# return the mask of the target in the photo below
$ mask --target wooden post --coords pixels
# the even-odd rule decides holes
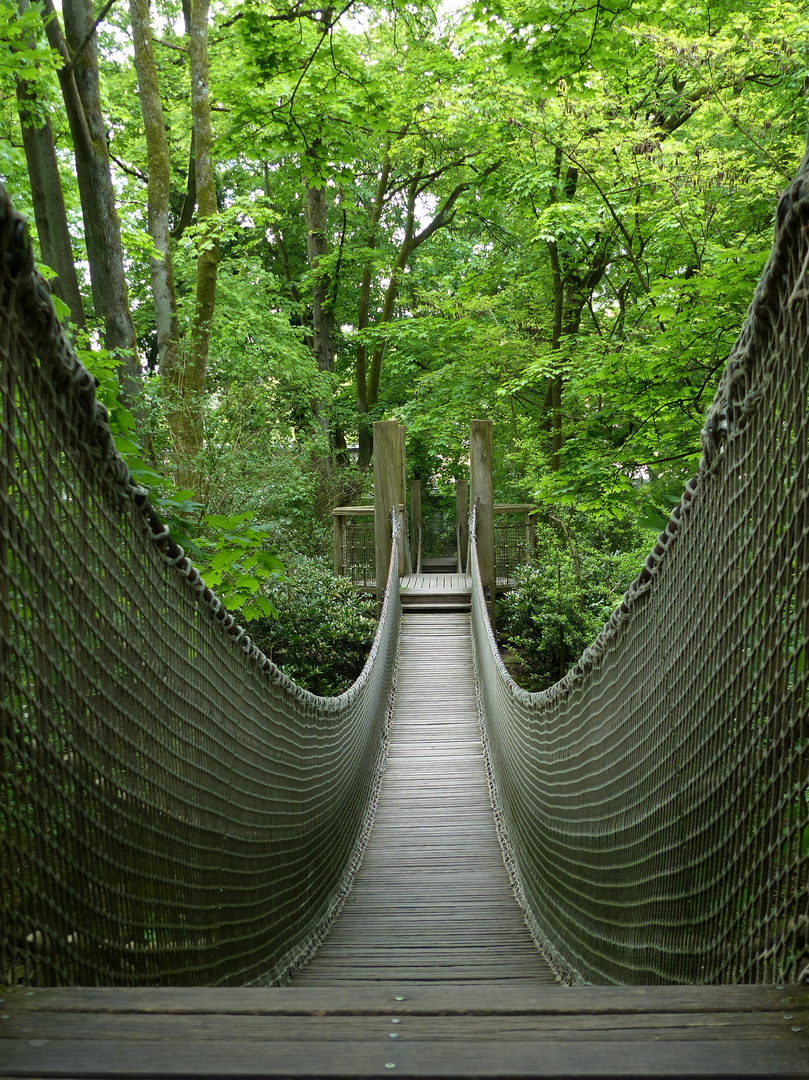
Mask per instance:
[[[333,526],[334,534],[333,545],[334,572],[336,576],[340,576],[344,573],[343,560],[343,532],[345,519],[342,515],[333,514]]]
[[[392,539],[390,516],[394,506],[398,511],[401,480],[401,468],[400,459],[401,439],[398,422],[394,421],[380,421],[373,424],[374,452],[374,514],[376,594],[378,602],[382,602],[389,569]]]
[[[399,571],[400,575],[407,573],[407,555],[408,551],[406,529],[406,515],[405,511],[406,505],[407,477],[406,454],[406,426],[399,424],[399,430],[400,444],[399,448],[400,462],[400,481],[398,497],[398,503],[401,508],[399,514],[400,536],[400,548]]]
[[[413,478],[410,485],[410,535],[411,563],[414,573],[418,573],[418,529],[422,522],[422,512],[420,482],[419,478]]]
[[[478,559],[482,585],[487,596],[487,607],[491,624],[494,629],[495,585],[494,517],[493,510],[493,443],[492,422],[487,420],[472,420],[470,424],[470,499],[477,508],[477,543]]]
[[[467,482],[464,478],[456,480],[456,521],[460,528],[460,545],[459,556],[462,572],[468,572],[467,562],[468,544],[468,487]]]

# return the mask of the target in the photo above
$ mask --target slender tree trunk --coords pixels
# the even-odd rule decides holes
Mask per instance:
[[[86,325],[83,303],[76,273],[51,125],[49,119],[38,126],[33,105],[32,83],[18,82],[17,87],[17,100],[37,230],[43,262],[58,275],[51,281],[52,291],[70,308],[70,319],[77,328],[84,329]]]
[[[367,376],[367,349],[361,339],[356,351],[355,372],[358,424],[358,462],[361,468],[367,468],[370,463],[373,451],[373,428],[368,416],[370,406]],[[384,209],[391,168],[388,143],[385,150],[370,218],[368,236],[366,243],[367,248],[375,249],[377,241],[377,231]],[[360,332],[370,325],[370,308],[373,268],[370,261],[366,261],[361,277],[357,327]]]
[[[551,338],[551,347],[554,352],[563,353],[567,340],[578,332],[585,307],[604,274],[611,250],[610,234],[606,233],[590,249],[587,260],[581,260],[571,267],[560,256],[556,242],[552,239],[547,241],[552,275],[553,312]],[[564,380],[560,370],[550,376],[545,399],[545,408],[550,410],[551,452],[549,467],[550,472],[559,471],[564,440],[564,431],[562,407]],[[566,201],[575,197],[579,181],[579,170],[570,166],[565,172],[563,192]],[[549,193],[550,202],[557,202],[557,188],[562,182],[562,151],[558,147],[555,152],[554,182]],[[562,369],[568,356],[560,355],[558,368]]]
[[[332,291],[332,276],[325,268],[321,268],[321,261],[328,253],[328,204],[324,187],[307,186],[307,206],[306,211],[309,264],[313,273],[312,300],[312,353],[320,372],[334,373],[335,336],[335,321]],[[331,409],[329,400],[316,399],[313,404],[313,410],[325,437],[330,441],[331,419]]]
[[[37,110],[36,84],[19,78],[16,85],[18,109],[30,183],[37,231],[43,262],[57,273],[51,284],[53,291],[68,307],[73,324],[81,330],[86,326],[83,304],[75,266],[51,124],[46,112]],[[21,14],[30,8],[29,0],[17,0]]]
[[[171,233],[172,239],[179,240],[187,228],[192,223],[196,206],[196,181],[194,132],[192,127],[189,151],[186,184],[186,189],[179,219]]]
[[[182,384],[183,410],[178,450],[182,454],[193,454],[202,447],[204,427],[203,403],[219,262],[219,229],[217,219],[218,212],[212,154],[212,133],[209,91],[208,28],[209,0],[192,0],[188,21],[189,50],[192,96],[193,131],[195,150],[195,170],[198,222],[202,227],[199,242],[195,309]]]
[[[550,409],[551,447],[550,472],[559,471],[561,450],[563,443],[562,416],[562,378],[560,374],[555,373],[550,376],[546,397],[546,402]],[[548,240],[548,246],[552,275],[552,291],[554,304],[551,337],[551,347],[554,352],[559,351],[561,346],[564,311],[564,302],[565,290],[562,270],[556,240]],[[555,152],[555,181],[550,190],[550,202],[557,202],[557,186],[561,178],[562,152],[558,147]]]
[[[328,203],[324,186],[316,186],[307,181],[306,223],[309,264],[313,274],[312,293],[312,327],[311,350],[319,372],[329,375],[334,372],[334,330],[335,322],[333,302],[332,274],[320,263],[328,254]],[[313,467],[320,480],[315,499],[315,514],[321,518],[329,514],[333,504],[333,462],[331,452],[332,432],[331,388],[326,394],[318,396],[312,401],[312,409],[323,436],[322,446],[313,456]]]
[[[73,140],[95,314],[104,321],[104,346],[121,358],[121,389],[123,398],[131,407],[137,401],[141,384],[134,329],[129,307],[120,229],[106,140],[107,130],[101,106],[96,38],[91,0],[63,0],[64,37],[51,0],[45,0],[46,33],[51,46],[60,53],[65,63],[58,73]]]
[[[130,13],[140,102],[146,140],[148,175],[147,201],[148,229],[158,256],[150,255],[150,271],[155,313],[155,323],[160,371],[167,387],[176,388],[178,363],[178,329],[169,228],[170,154],[161,101],[156,63],[154,59],[149,0],[130,0]]]

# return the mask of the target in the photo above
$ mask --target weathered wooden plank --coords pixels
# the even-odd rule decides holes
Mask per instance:
[[[706,1038],[727,1040],[795,1038],[781,1011],[756,1013],[644,1014],[575,1015],[562,1018],[554,1015],[464,1016],[438,1016],[338,1015],[324,1016],[280,1015],[262,1016],[215,1014],[187,1014],[180,1017],[165,1013],[91,1013],[82,1017],[80,1036],[82,1041],[105,1039],[257,1040],[272,1041],[369,1041],[395,1033],[399,1038],[422,1040],[460,1040],[476,1042],[546,1041],[563,1039],[570,1042],[589,1040],[672,1040]],[[77,1039],[76,1014],[43,1012],[25,1015],[0,1028],[0,1056],[9,1039]]]
[[[790,1013],[795,1016],[809,1013],[809,990],[804,987],[746,986],[562,987],[537,986],[529,992],[500,991],[495,998],[483,987],[437,989],[431,985],[411,985],[404,991],[380,986],[354,991],[343,989],[290,986],[282,988],[239,987],[235,988],[155,987],[125,988],[89,987],[17,989],[0,998],[0,1014],[11,1018],[38,1012],[89,1013],[97,1012],[136,1013],[290,1015],[295,1014],[357,1014],[362,1013],[444,1015],[619,1014],[727,1012],[750,1014],[758,1012]]]
[[[361,1042],[194,1040],[180,1043],[175,1040],[36,1040],[43,1045],[32,1047],[29,1042],[17,1041],[4,1048],[3,1076],[32,1078],[155,1077],[236,1077],[245,1078],[286,1077],[541,1077],[562,1080],[633,1077],[763,1078],[807,1077],[807,1055],[797,1044],[768,1039],[659,1041],[523,1041],[497,1042],[389,1040],[383,1037],[377,1041]]]

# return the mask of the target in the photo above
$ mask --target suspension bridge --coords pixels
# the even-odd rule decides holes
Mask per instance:
[[[380,428],[373,580],[382,604],[376,639],[360,679],[341,697],[321,699],[293,684],[254,645],[200,578],[118,456],[93,385],[58,323],[22,225],[5,196],[0,204],[0,392],[3,396],[0,471],[0,975],[0,1077],[796,1077],[809,1075],[809,709],[807,703],[809,508],[809,157],[778,205],[774,248],[704,425],[701,465],[642,570],[600,636],[561,683],[538,695],[515,686],[499,657],[489,616],[498,575],[486,468],[473,467],[468,558],[447,583],[408,562],[402,519],[404,477],[394,424]]]

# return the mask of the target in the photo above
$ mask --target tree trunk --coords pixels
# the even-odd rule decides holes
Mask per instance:
[[[178,331],[169,228],[170,155],[159,89],[157,66],[154,59],[149,0],[130,0],[130,13],[140,102],[146,141],[148,173],[147,203],[148,229],[159,257],[150,256],[150,271],[155,313],[155,323],[160,371],[166,386],[176,387],[178,362]]]
[[[204,427],[203,401],[215,298],[219,256],[219,239],[218,212],[212,154],[212,134],[209,92],[209,68],[207,39],[209,0],[193,0],[187,25],[189,45],[198,222],[201,227],[197,268],[196,303],[182,385],[183,404],[178,449],[181,455],[195,454],[202,447]]]
[[[550,471],[555,472],[560,470],[560,455],[563,443],[562,410],[562,375],[554,375],[550,381],[551,409],[551,448]]]
[[[80,329],[86,328],[84,308],[76,272],[51,124],[46,112],[38,112],[36,87],[33,82],[19,78],[16,87],[18,109],[30,183],[37,231],[43,262],[57,273],[51,284],[53,291],[68,307],[73,324]],[[18,6],[21,13],[29,9],[29,0],[18,0]]]
[[[320,267],[321,260],[328,254],[328,205],[324,188],[307,185],[307,204],[306,209],[309,264],[313,274],[312,297],[312,353],[320,372],[334,373],[335,336],[335,320],[333,304],[333,277],[327,270]],[[314,413],[328,444],[330,440],[331,410],[329,400],[316,399],[313,404]]]
[[[138,398],[141,384],[134,329],[129,307],[119,220],[116,208],[106,138],[106,126],[101,107],[97,50],[92,7],[89,0],[63,0],[64,37],[52,1],[45,0],[46,33],[51,46],[59,52],[66,64],[58,73],[73,140],[95,314],[104,321],[104,346],[120,358],[121,392],[125,402],[132,407]]]
[[[373,451],[373,428],[368,416],[370,404],[367,376],[367,348],[361,339],[356,351],[355,373],[358,425],[358,463],[361,468],[367,468],[370,463]],[[375,249],[377,241],[377,231],[384,209],[391,169],[388,143],[386,147],[372,209],[366,246],[370,249]],[[370,306],[373,270],[371,262],[366,260],[361,279],[358,312],[357,329],[362,332],[370,323]]]
[[[307,182],[306,222],[309,265],[313,274],[312,293],[312,334],[310,346],[319,371],[328,375],[334,373],[335,336],[334,293],[335,285],[333,273],[320,263],[328,254],[328,205],[325,186],[314,186],[313,181],[318,179],[316,156],[319,145],[318,139],[313,146],[309,161],[314,175]],[[312,403],[312,409],[323,436],[322,446],[314,453],[313,466],[320,480],[315,498],[315,512],[318,517],[325,517],[332,508],[334,495],[332,447],[332,418],[331,385],[325,396],[317,396]]]

